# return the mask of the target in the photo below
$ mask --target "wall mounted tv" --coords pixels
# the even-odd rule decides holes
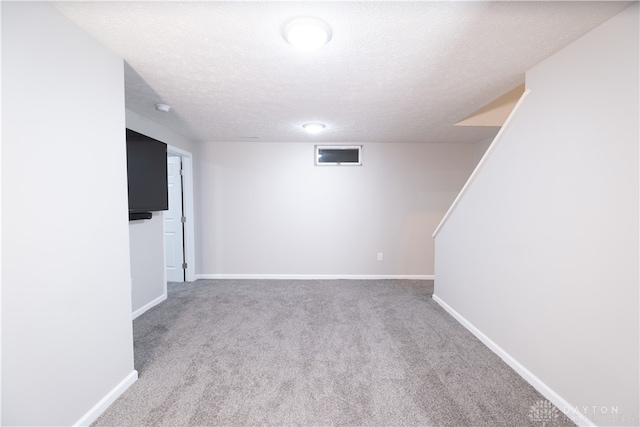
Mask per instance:
[[[167,160],[167,148],[166,144],[142,134],[126,129],[129,215],[130,219],[146,219],[151,218],[150,212],[168,210]]]

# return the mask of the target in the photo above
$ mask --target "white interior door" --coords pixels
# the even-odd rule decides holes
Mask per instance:
[[[181,173],[181,157],[172,155],[168,155],[167,159],[168,167],[168,187],[169,209],[164,212],[164,223],[167,281],[183,282],[185,280],[183,267],[184,259],[184,232],[182,219],[183,215],[182,180]]]

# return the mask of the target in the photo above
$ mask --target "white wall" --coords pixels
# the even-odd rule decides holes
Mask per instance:
[[[203,143],[199,149],[200,191],[195,198],[200,200],[200,247],[199,272],[208,277],[219,275],[282,275],[305,276],[323,275],[358,276],[366,275],[389,276],[428,276],[433,274],[433,243],[429,236],[470,173],[473,166],[473,144],[440,144],[370,143],[363,146],[363,166],[314,167],[314,143],[283,143],[239,142],[235,143]],[[384,262],[377,262],[377,252],[384,252]]]
[[[435,296],[453,311],[530,373],[532,381],[565,410],[565,406],[577,407],[583,423],[587,418],[598,425],[639,425],[639,299],[638,202],[639,86],[638,3],[635,4],[526,73],[527,87],[532,91],[488,161],[436,238],[436,271]]]
[[[486,152],[491,144],[493,140],[494,139],[485,139],[487,140],[482,140],[475,143],[474,144],[474,161],[475,165],[477,165],[483,157]]]
[[[165,269],[164,233],[162,212],[153,212],[152,218],[148,220],[135,220],[129,222],[129,238],[132,290],[132,310],[134,318],[166,299],[167,295],[167,287]]]
[[[133,111],[126,109],[126,126],[132,130],[188,152],[193,153],[197,149],[197,144],[182,135],[175,132],[161,124],[163,116],[171,113],[157,112],[158,116],[155,121],[145,117]]]
[[[136,378],[133,361],[127,203],[123,62],[46,3],[2,2],[2,365],[2,425],[72,425],[91,413],[93,406],[115,389],[121,391]]]
[[[129,222],[131,264],[132,276],[132,310],[134,317],[166,299],[167,293],[166,285],[163,216],[162,212],[154,212],[151,220],[138,220]],[[161,124],[153,121],[130,110],[126,110],[126,126],[130,129],[158,140],[176,148],[193,153],[197,145],[185,137],[172,131]],[[162,114],[168,113],[159,113],[158,121],[162,119]]]

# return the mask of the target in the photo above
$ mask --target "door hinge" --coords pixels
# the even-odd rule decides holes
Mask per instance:
[[[186,217],[182,216],[181,218],[181,222],[184,223],[186,223]]]
[[[182,269],[187,269],[187,263],[183,263],[182,265]]]
[[[180,169],[180,176],[184,176],[185,174],[183,169]]]

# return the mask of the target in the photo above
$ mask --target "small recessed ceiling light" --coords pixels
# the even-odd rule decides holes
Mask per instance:
[[[328,42],[331,37],[331,28],[325,22],[315,18],[304,17],[294,18],[285,25],[283,32],[284,39],[293,46],[302,50],[314,50],[319,48]]]
[[[165,112],[169,112],[171,106],[165,104],[157,103],[159,104],[155,104],[155,109],[158,111]]]
[[[303,125],[303,127],[308,133],[313,134],[317,134],[321,132],[326,126],[324,124],[320,123],[307,123]]]

